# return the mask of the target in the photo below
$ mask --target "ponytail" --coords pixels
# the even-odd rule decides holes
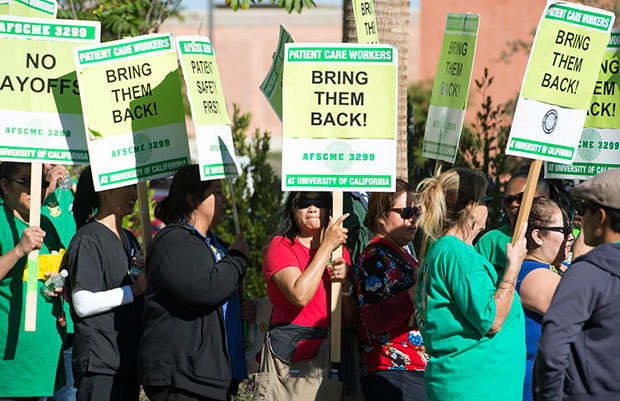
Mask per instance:
[[[422,208],[419,225],[426,234],[433,239],[437,239],[453,226],[459,226],[464,232],[471,228],[467,223],[471,218],[471,213],[467,213],[467,206],[471,203],[478,203],[485,195],[488,183],[485,177],[478,171],[462,168],[454,168],[434,177],[425,179],[418,185],[417,190]]]
[[[443,232],[444,221],[446,216],[446,203],[444,194],[440,182],[440,176],[439,176],[424,179],[418,186],[416,190],[419,194],[419,199],[421,206],[421,216],[419,220],[419,225],[426,235],[433,239],[437,239]]]
[[[92,174],[91,167],[87,166],[81,174],[78,181],[73,204],[73,214],[76,224],[77,229],[81,228],[94,214],[99,207],[100,201],[99,193],[95,192]]]

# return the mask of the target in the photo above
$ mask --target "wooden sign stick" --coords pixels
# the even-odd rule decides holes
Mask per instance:
[[[342,305],[341,297],[342,283],[338,281],[331,281],[331,317],[330,340],[330,361],[333,363],[341,363],[341,327]],[[343,192],[339,191],[333,192],[332,215],[334,221],[343,215]],[[342,257],[343,253],[343,249],[340,245],[332,254],[332,260],[334,260]]]
[[[31,332],[36,331],[37,303],[38,285],[39,265],[38,260],[39,254],[39,250],[34,250],[28,254],[27,269],[27,284],[26,297],[25,320],[25,325],[24,330]],[[29,221],[29,227],[39,227],[40,225],[42,186],[42,163],[31,163],[31,170],[30,204]]]
[[[514,229],[511,243],[514,244],[520,231],[522,226],[528,222],[532,204],[534,199],[539,177],[543,162],[540,160],[534,160],[530,166],[522,201],[521,202],[517,219]]]
[[[151,225],[151,220],[149,202],[149,194],[148,189],[145,182],[140,182],[137,184],[139,207],[139,216],[142,230],[142,236],[144,252],[145,255],[152,238]]]
[[[236,235],[239,235],[241,231],[240,230],[240,225],[239,220],[234,191],[233,183],[232,179],[227,179],[228,184],[231,198],[232,208],[233,218],[235,230]]]

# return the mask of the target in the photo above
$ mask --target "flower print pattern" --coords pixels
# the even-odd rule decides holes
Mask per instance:
[[[396,248],[387,241],[379,239],[373,239],[363,251],[353,272],[353,276],[361,313],[363,308],[377,304],[384,300],[398,295],[416,282],[417,268],[417,262],[409,255],[405,255],[403,251]],[[404,321],[398,327],[394,327],[384,332],[373,332],[366,324],[362,314],[360,325],[361,376],[380,370],[424,370],[428,358],[423,345],[421,334],[415,326],[411,327]]]

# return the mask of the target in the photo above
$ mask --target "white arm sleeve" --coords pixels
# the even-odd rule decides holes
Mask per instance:
[[[82,318],[87,317],[108,311],[116,307],[130,303],[134,301],[130,286],[125,286],[105,291],[95,292],[89,291],[82,289],[77,282],[72,292],[72,296],[73,306],[77,315]]]

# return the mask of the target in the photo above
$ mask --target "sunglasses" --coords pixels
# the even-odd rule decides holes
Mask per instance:
[[[521,192],[515,195],[503,194],[500,196],[500,200],[503,207],[507,207],[511,205],[514,202],[521,203],[523,198],[524,194],[525,193]],[[544,198],[544,196],[535,196],[534,199]]]
[[[563,233],[564,237],[567,237],[572,233],[573,229],[572,225],[564,225],[566,226],[561,226],[541,227],[533,227],[533,229],[536,229],[546,231],[554,231]]]
[[[398,213],[401,217],[401,218],[405,220],[414,217],[419,218],[421,213],[421,208],[416,206],[412,207],[398,208],[393,208],[389,210]]]
[[[484,204],[487,207],[491,207],[493,199],[493,197],[484,197],[486,198],[482,198],[479,202],[480,204]]]
[[[31,182],[30,178],[23,179],[17,178],[6,178],[8,181],[17,183],[21,185],[29,188],[31,184]],[[45,189],[46,188],[51,184],[46,180],[42,180],[41,184],[41,188]]]
[[[331,203],[330,199],[321,197],[315,198],[300,197],[294,199],[292,205],[296,209],[304,209],[309,207],[312,205],[318,208],[329,208]]]

